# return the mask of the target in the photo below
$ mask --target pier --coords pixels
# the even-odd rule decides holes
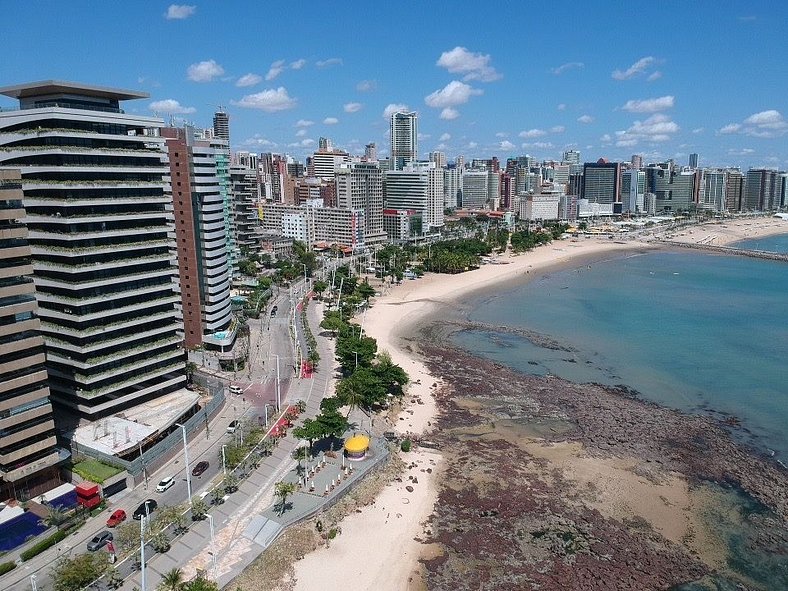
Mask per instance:
[[[788,253],[780,253],[760,250],[739,248],[728,246],[721,246],[665,240],[658,240],[659,243],[676,247],[693,249],[724,254],[729,254],[777,261],[788,262]]]

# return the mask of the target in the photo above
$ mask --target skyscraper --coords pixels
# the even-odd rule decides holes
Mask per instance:
[[[431,227],[438,227],[443,226],[443,206],[444,194],[443,171],[432,162],[419,162],[406,165],[402,170],[386,172],[384,182],[385,208],[392,210],[412,210],[420,213],[423,221],[423,231],[427,231]]]
[[[385,241],[386,235],[383,225],[383,210],[384,206],[383,185],[383,174],[377,162],[356,162],[340,165],[336,172],[336,195],[338,207],[358,211],[364,211],[364,242],[368,245],[373,245]]]
[[[31,250],[27,240],[28,231],[22,221],[25,217],[21,176],[18,170],[0,170],[0,422],[0,498],[30,498],[61,483],[56,466],[60,459],[56,446],[55,432],[45,365],[44,341],[41,335],[30,261]]]
[[[166,193],[164,139],[159,136],[162,119],[124,112],[119,106],[122,101],[149,97],[144,93],[52,80],[0,88],[0,94],[20,99],[20,110],[0,112],[0,166],[20,167],[41,326],[47,349],[47,366],[52,402],[92,420],[174,391],[185,384],[186,377],[175,305],[178,299],[172,288],[175,279],[173,229],[167,208],[171,201]]]
[[[213,123],[213,131],[214,137],[224,140],[229,144],[230,139],[229,122],[229,115],[224,111],[223,107],[219,107],[219,110],[214,114]]]
[[[696,153],[691,153],[689,156],[689,167],[694,169],[698,168],[698,154]]]
[[[575,150],[567,150],[563,154],[562,162],[566,164],[573,165],[580,165],[580,152]]]
[[[180,128],[165,128],[160,131],[166,140],[170,166],[170,180],[178,258],[180,299],[179,309],[184,325],[184,346],[190,349],[202,346],[218,345],[211,335],[227,329],[232,319],[230,295],[230,269],[225,237],[233,232],[226,227],[224,211],[224,197],[220,189],[220,163],[226,164],[226,143],[220,140],[200,138],[194,127],[187,126]],[[234,334],[221,338],[225,349],[231,347],[234,340]]]
[[[747,170],[742,207],[743,211],[752,211],[756,210],[767,211],[779,206],[779,195],[781,179],[777,171],[770,169],[759,168]]]
[[[604,159],[601,159],[595,163],[584,163],[583,175],[582,198],[587,199],[590,203],[609,204],[617,202],[620,194],[621,174],[621,170],[620,163],[611,163]]]
[[[393,170],[402,170],[405,164],[416,161],[418,156],[418,116],[416,112],[398,112],[391,115],[390,128],[391,154],[391,165]]]

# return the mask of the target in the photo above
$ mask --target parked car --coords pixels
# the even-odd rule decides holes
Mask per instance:
[[[92,538],[87,544],[87,549],[92,552],[96,551],[104,547],[107,543],[113,539],[113,535],[109,530],[104,530]]]
[[[225,431],[230,434],[234,433],[239,425],[239,423],[237,420],[233,420],[228,426]]]
[[[159,482],[156,488],[156,492],[162,493],[170,488],[175,485],[175,476],[171,476],[163,479]]]
[[[118,509],[113,512],[110,517],[107,521],[107,527],[115,527],[123,522],[127,519],[127,515],[125,511],[121,509]]]
[[[196,477],[200,476],[208,469],[209,465],[209,461],[201,461],[192,469],[192,475]]]
[[[156,509],[158,505],[156,500],[152,499],[146,499],[133,513],[133,519],[140,520],[142,516],[149,515]]]
[[[239,386],[235,385],[229,385],[229,390],[231,394],[240,395],[242,394],[244,390]]]

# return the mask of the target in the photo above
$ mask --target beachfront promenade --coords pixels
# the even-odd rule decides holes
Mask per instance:
[[[188,531],[172,540],[170,549],[165,554],[153,554],[146,562],[146,590],[155,589],[166,572],[174,568],[181,568],[187,579],[200,572],[224,586],[237,576],[290,525],[305,519],[332,505],[389,454],[385,442],[373,439],[371,452],[365,460],[353,463],[353,473],[337,482],[342,469],[342,454],[338,450],[335,458],[325,456],[325,465],[289,498],[283,513],[273,497],[273,486],[280,481],[298,482],[301,472],[293,456],[296,448],[306,443],[293,437],[292,428],[285,437],[281,438],[270,456],[263,458],[258,467],[241,482],[237,491],[226,496],[223,503],[211,508],[213,528],[209,519],[194,523]],[[283,406],[302,400],[306,403],[306,410],[300,414],[297,424],[320,413],[320,402],[324,397],[333,395],[334,381],[334,340],[317,337],[317,345],[321,360],[311,379],[293,380]],[[307,316],[313,335],[321,332],[319,324],[322,319],[322,304],[311,302],[307,309]],[[138,570],[120,588],[127,591],[142,589],[141,574]],[[310,491],[313,480],[316,489]],[[325,494],[326,484],[330,490]]]

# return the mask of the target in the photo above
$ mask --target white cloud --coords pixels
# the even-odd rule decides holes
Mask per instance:
[[[463,79],[467,81],[474,80],[485,82],[489,82],[497,80],[502,77],[490,64],[491,59],[490,55],[470,52],[464,47],[458,46],[447,52],[443,52],[436,63],[438,66],[446,68],[450,73],[456,73],[465,74]]]
[[[303,128],[301,128],[295,133],[296,137],[302,137],[306,135],[307,134],[307,130]]]
[[[660,79],[663,75],[661,71],[655,71],[647,77],[647,81],[650,82]]]
[[[448,133],[444,133],[440,136],[439,141],[444,142],[445,142],[451,139],[451,135]]]
[[[566,128],[563,126],[555,126],[550,129],[550,131],[553,133],[562,133],[564,132]]]
[[[562,111],[566,110],[567,106],[565,103],[561,103],[557,105],[557,110]]]
[[[278,60],[272,63],[265,77],[265,81],[271,81],[278,77],[285,69],[285,60]]]
[[[196,108],[192,107],[187,107],[180,105],[179,101],[172,99],[165,99],[150,103],[149,108],[150,110],[158,113],[171,114],[191,114],[196,112]]]
[[[730,123],[719,130],[718,133],[725,134],[741,133],[752,137],[767,138],[773,138],[780,137],[788,133],[788,122],[779,111],[772,109],[755,113],[747,118],[741,123]]]
[[[554,148],[554,144],[550,142],[534,142],[530,143],[521,143],[521,147],[526,149],[530,148],[545,149],[550,149]]]
[[[302,58],[297,60],[290,63],[289,67],[294,70],[299,70],[303,68],[306,64],[306,60]]]
[[[583,68],[585,64],[582,62],[569,62],[556,67],[551,69],[551,72],[555,75],[560,75],[565,72],[574,69],[579,69]]]
[[[249,147],[256,146],[276,146],[277,144],[263,137],[256,133],[254,136],[245,140],[241,142],[241,146]]]
[[[730,134],[737,133],[742,127],[742,125],[738,123],[731,123],[722,127],[719,131],[720,134]]]
[[[672,108],[675,102],[674,96],[669,95],[661,97],[639,100],[629,100],[621,107],[623,110],[635,113],[653,113]]]
[[[167,20],[180,20],[185,19],[193,15],[196,10],[196,6],[192,5],[181,5],[173,4],[168,7],[167,13],[164,15]]]
[[[600,137],[600,141],[604,143],[611,142],[613,138],[612,137],[610,134],[604,134],[604,135]]]
[[[431,134],[427,134],[419,133],[418,132],[417,137],[419,141],[424,140],[431,138]]]
[[[589,124],[593,122],[595,118],[587,114],[584,114],[577,119],[577,121],[583,124]]]
[[[402,103],[391,103],[385,107],[383,113],[383,117],[388,119],[392,115],[397,112],[409,112],[409,109],[407,105]]]
[[[425,102],[429,107],[438,108],[454,107],[468,102],[471,96],[484,94],[482,90],[474,88],[462,82],[454,80],[450,82],[442,89],[436,91],[425,97]]]
[[[298,127],[308,127],[314,125],[314,121],[302,119],[300,119],[296,122],[295,126]]]
[[[338,123],[339,122],[338,118],[334,117],[327,117],[323,120],[323,124],[328,125],[334,125]]]
[[[729,149],[727,153],[733,156],[745,156],[751,154],[755,152],[755,150],[751,148],[743,148],[741,149]]]
[[[224,69],[212,59],[190,65],[187,70],[187,75],[190,80],[196,82],[209,82],[225,73]]]
[[[333,57],[325,60],[321,60],[314,63],[319,68],[324,68],[337,65],[342,65],[344,61],[340,58]]]
[[[703,132],[704,130],[703,126],[692,130],[692,133],[695,134],[699,134]]]
[[[314,139],[307,138],[298,142],[288,144],[288,147],[295,148],[308,148],[312,146],[316,143]]]
[[[236,87],[246,87],[253,86],[260,83],[262,81],[262,77],[253,73],[249,73],[240,77],[236,83]]]
[[[356,89],[360,92],[371,92],[377,90],[377,82],[373,80],[362,80],[356,85]]]
[[[474,141],[470,141],[466,146],[467,149],[475,149],[477,146],[478,148],[478,143]]]
[[[505,132],[498,132],[494,135],[499,138],[504,138],[508,137],[509,134]]]
[[[628,80],[643,73],[658,61],[652,56],[648,56],[640,59],[630,66],[626,71],[617,70],[613,70],[612,77],[617,80]]]
[[[539,129],[531,129],[526,131],[521,131],[518,135],[522,138],[534,138],[544,136],[547,132],[543,130]]]
[[[344,104],[343,108],[346,113],[353,113],[357,112],[363,108],[362,104],[358,102],[352,102]]]
[[[268,89],[258,93],[244,96],[241,100],[233,103],[234,105],[249,108],[259,109],[268,112],[275,112],[287,110],[294,108],[297,104],[297,100],[289,96],[287,91],[283,86],[276,89]]]
[[[652,142],[662,142],[670,140],[672,135],[679,131],[680,127],[665,114],[657,113],[642,121],[635,121],[631,127],[626,130],[616,132],[616,145],[622,147],[635,145],[641,141]]]
[[[511,142],[507,140],[502,140],[499,145],[499,149],[504,150],[512,150],[516,148],[516,145]]]
[[[460,114],[457,110],[451,107],[446,107],[441,111],[440,115],[440,119],[445,120],[453,120],[458,118]]]

